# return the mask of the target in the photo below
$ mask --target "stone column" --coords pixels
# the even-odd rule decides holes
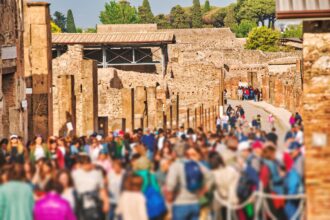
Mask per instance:
[[[53,125],[54,135],[59,136],[63,136],[67,133],[67,129],[66,125],[69,121],[75,126],[75,119],[74,121],[75,116],[73,103],[74,97],[74,75],[60,75],[55,82],[57,87],[55,89],[57,92],[54,91],[54,102],[53,115],[55,120]]]
[[[157,107],[156,120],[157,124],[157,128],[163,128],[165,127],[164,122],[164,117],[166,109],[166,97],[164,89],[158,88],[156,90]]]
[[[133,119],[134,111],[134,103],[133,105],[134,97],[134,89],[126,88],[124,88],[120,91],[122,91],[122,100],[126,100],[122,102],[122,118],[125,118],[126,124],[126,129],[130,131],[133,131],[134,127],[134,117]]]
[[[76,132],[78,136],[87,135],[97,130],[98,124],[98,107],[97,74],[97,66],[96,61],[90,60],[82,60],[81,66],[79,71],[75,78],[75,85],[76,107]]]
[[[330,192],[329,194],[330,183],[329,179],[330,173],[329,165],[330,159],[330,92],[329,88],[330,82],[330,48],[329,44],[330,40],[330,34],[328,29],[325,33],[305,33],[303,47],[304,61],[303,110],[304,130],[305,137],[304,138],[306,150],[305,177],[307,197],[307,219],[311,220],[315,219],[320,220],[325,220],[329,219],[330,213]],[[304,22],[304,29],[317,27],[318,32],[320,32],[322,27],[329,27],[330,21],[319,21],[318,26],[312,23]]]
[[[41,2],[27,2],[24,6],[24,47],[25,67],[25,74],[27,86],[28,88],[32,88],[32,94],[28,97],[28,112],[29,110],[28,125],[29,136],[30,140],[35,134],[40,134],[46,137],[52,133],[52,93],[51,89],[52,85],[52,74],[51,33],[50,26],[49,3]]]
[[[147,90],[147,104],[148,110],[147,114],[148,120],[148,127],[153,129],[157,127],[156,115],[157,113],[157,105],[156,92],[156,88],[154,87],[148,87]]]
[[[146,94],[145,89],[143,86],[139,86],[135,88],[134,104],[135,108],[134,109],[134,124],[136,129],[138,128],[142,128],[144,127],[143,122],[145,110]]]

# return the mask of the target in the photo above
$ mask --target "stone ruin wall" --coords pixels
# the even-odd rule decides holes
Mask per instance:
[[[66,134],[67,130],[66,124],[70,121],[73,125],[75,133],[79,136],[90,134],[97,129],[98,99],[97,92],[97,73],[96,62],[89,60],[83,60],[83,47],[79,45],[69,46],[68,51],[55,59],[53,59],[53,73],[52,77],[53,85],[52,89],[53,95],[53,111],[54,123],[53,125],[54,135],[62,135]]]
[[[18,31],[23,25],[21,18],[23,9],[21,3],[15,0],[4,0],[0,5],[0,19],[1,23],[0,28],[0,137],[8,137],[9,135],[14,133],[24,137],[25,135],[25,131],[24,122],[26,113],[21,109],[21,101],[25,99],[25,93],[24,89],[25,84],[23,75],[24,71],[22,45],[22,39],[23,41],[22,33]],[[15,47],[17,54],[15,59],[4,59],[3,54],[1,54],[1,47]]]
[[[153,67],[141,67],[136,71],[131,71],[135,67],[125,68],[98,68],[98,117],[108,117],[108,130],[120,129],[122,125],[122,119],[126,118],[126,128],[130,128],[133,122],[135,129],[139,126],[164,127],[163,120],[164,114],[167,119],[167,126],[183,125],[193,127],[203,125],[212,130],[214,119],[219,113],[218,107],[220,98],[221,74],[224,64],[231,66],[230,71],[225,73],[225,88],[233,91],[239,80],[247,80],[247,72],[252,71],[257,72],[258,85],[266,87],[269,83],[269,77],[268,62],[284,56],[295,56],[297,53],[265,53],[258,51],[245,50],[240,42],[228,28],[221,29],[200,29],[178,30],[158,30],[172,32],[176,35],[177,44],[169,45],[169,61],[165,78],[161,73],[160,64]],[[132,112],[131,89],[134,89],[134,123],[131,118]],[[72,59],[71,55],[62,55],[61,62]],[[277,90],[281,93],[290,94],[289,83],[285,90]],[[144,114],[144,102],[147,103],[148,112]],[[175,103],[179,103],[179,108],[177,112]],[[116,81],[117,85],[111,85],[111,81]],[[280,78],[284,76],[291,77],[291,75],[282,74]],[[278,106],[284,104],[275,102]],[[177,114],[179,114],[179,121],[177,121]],[[60,64],[53,63],[54,67]]]
[[[306,149],[306,156],[305,169],[307,196],[308,200],[307,213],[308,219],[326,220],[329,219],[330,209],[330,197],[329,193],[330,183],[329,179],[330,171],[329,167],[330,155],[330,93],[330,33],[318,33],[318,34],[304,33],[304,79],[303,106],[303,112],[304,124],[304,137]],[[330,21],[325,21],[328,27]]]

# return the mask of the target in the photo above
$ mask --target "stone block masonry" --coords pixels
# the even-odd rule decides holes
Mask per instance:
[[[44,138],[53,133],[52,132],[53,127],[52,100],[52,94],[51,90],[52,82],[52,63],[50,62],[51,58],[51,34],[50,25],[49,4],[41,2],[27,2],[24,7],[24,56],[26,57],[24,65],[25,69],[26,87],[32,89],[32,94],[27,96],[29,110],[28,123],[29,139],[31,140],[35,134],[41,134]]]
[[[66,123],[71,122],[74,128],[73,134],[80,136],[89,134],[97,130],[98,122],[98,100],[97,71],[96,62],[91,60],[84,60],[82,51],[83,47],[78,45],[73,46],[69,46],[68,52],[53,60],[53,79],[54,83],[53,88],[54,97],[53,101],[54,111],[53,116],[56,123],[54,123],[54,135],[60,135],[67,134]]]
[[[303,103],[303,118],[306,123],[304,123],[306,154],[306,159],[305,168],[307,196],[308,200],[307,207],[307,219],[328,220],[330,215],[330,183],[329,179],[330,173],[329,165],[330,159],[330,97],[330,33],[320,33],[316,34],[306,33],[304,35],[304,80]],[[330,21],[323,21],[329,26]]]

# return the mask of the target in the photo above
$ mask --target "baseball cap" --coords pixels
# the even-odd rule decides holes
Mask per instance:
[[[263,143],[260,141],[255,141],[254,143],[253,141],[252,148],[253,149],[263,149],[264,147]]]

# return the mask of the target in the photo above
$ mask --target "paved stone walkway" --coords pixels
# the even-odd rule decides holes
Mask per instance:
[[[261,123],[262,129],[268,132],[271,130],[271,126],[268,122],[268,118],[269,114],[273,114],[275,118],[275,127],[279,138],[278,143],[279,147],[282,148],[284,143],[284,139],[286,132],[290,129],[288,121],[291,113],[288,111],[282,108],[277,108],[265,102],[242,101],[236,100],[228,100],[228,104],[231,104],[233,108],[234,107],[238,105],[241,105],[244,109],[246,113],[246,117],[249,122],[251,122],[253,118],[259,114],[261,115]],[[225,111],[227,107],[226,105],[225,109]]]

